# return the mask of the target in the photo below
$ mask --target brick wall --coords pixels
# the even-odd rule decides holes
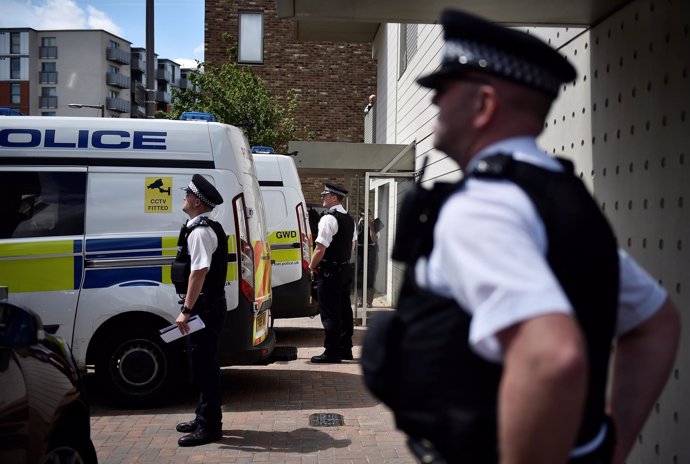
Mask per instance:
[[[205,62],[217,66],[228,60],[228,44],[221,39],[224,32],[233,37],[232,45],[237,46],[238,24],[238,11],[264,11],[264,64],[253,66],[256,75],[261,77],[272,94],[283,100],[291,88],[296,90],[299,101],[296,117],[299,128],[308,125],[316,141],[363,142],[363,110],[369,95],[376,92],[376,65],[371,56],[371,43],[358,44],[321,42],[299,42],[294,40],[293,21],[277,19],[275,0],[240,1],[205,0]],[[307,141],[307,134],[301,131],[296,138]]]
[[[15,109],[19,111],[24,115],[29,115],[30,104],[29,81],[20,81],[20,104],[13,104],[11,98],[11,86],[12,82],[0,82],[0,107],[7,107]]]

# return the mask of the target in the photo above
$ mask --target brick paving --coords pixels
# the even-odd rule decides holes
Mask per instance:
[[[92,437],[101,464],[132,463],[372,463],[415,463],[405,444],[405,437],[395,429],[393,418],[389,411],[370,395],[363,385],[358,361],[364,328],[355,326],[354,349],[355,360],[333,365],[317,365],[309,362],[310,357],[321,353],[323,336],[320,321],[318,317],[275,321],[277,345],[298,346],[298,359],[290,362],[278,362],[267,366],[231,367],[222,369],[224,407],[222,441],[193,448],[178,448],[177,439],[182,435],[175,431],[176,423],[193,418],[196,399],[191,392],[181,392],[179,401],[157,409],[121,410],[111,408],[97,392],[91,393],[92,407]],[[332,427],[309,426],[309,416],[314,413],[337,413],[343,416],[345,425]]]

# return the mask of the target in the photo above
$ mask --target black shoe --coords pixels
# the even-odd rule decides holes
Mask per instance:
[[[345,349],[341,350],[341,359],[344,360],[352,360],[354,359],[353,354],[351,349]]]
[[[331,356],[325,352],[322,354],[317,356],[313,356],[311,359],[312,364],[313,363],[341,363],[341,358],[339,357]]]
[[[176,429],[177,432],[186,433],[190,433],[195,431],[198,427],[198,423],[196,419],[186,422],[182,422],[177,424]]]
[[[219,429],[213,431],[202,428],[199,427],[195,432],[180,437],[177,444],[182,447],[197,446],[217,441],[222,438],[222,431]]]

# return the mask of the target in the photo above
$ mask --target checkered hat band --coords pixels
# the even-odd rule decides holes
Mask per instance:
[[[204,195],[200,193],[200,192],[193,182],[190,182],[188,189],[191,190],[194,195],[198,197],[201,201],[211,207],[215,207],[216,205],[205,197]]]
[[[330,193],[342,196],[346,196],[347,194],[347,193],[340,190],[336,189],[332,187],[325,187],[325,190],[323,191]]]
[[[443,63],[448,65],[459,64],[494,73],[498,75],[553,94],[557,94],[560,86],[560,80],[550,71],[542,67],[506,52],[487,45],[465,40],[450,40],[445,42],[443,57]]]

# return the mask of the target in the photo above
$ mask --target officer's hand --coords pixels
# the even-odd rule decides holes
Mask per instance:
[[[178,327],[183,335],[186,335],[189,331],[188,322],[190,315],[188,314],[180,313],[177,318],[176,321]]]

